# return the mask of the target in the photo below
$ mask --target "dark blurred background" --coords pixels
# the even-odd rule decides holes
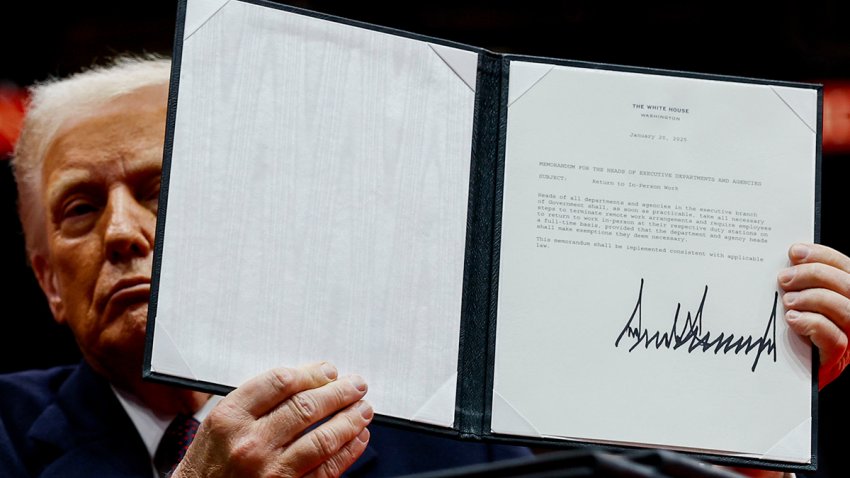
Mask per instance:
[[[564,2],[529,0],[522,2],[495,1],[357,2],[317,0],[288,3],[327,13],[461,42],[497,51],[620,64],[791,81],[819,82],[825,85],[821,242],[850,254],[850,238],[842,225],[850,200],[845,197],[850,159],[850,3],[844,0],[751,2],[713,1],[658,1],[642,2],[580,1]],[[24,259],[23,242],[15,211],[15,188],[7,159],[17,131],[25,99],[25,86],[52,76],[63,76],[122,52],[171,52],[176,12],[175,1],[139,2],[6,2],[0,9],[0,159],[0,299],[4,305],[0,314],[0,372],[47,366],[80,359],[69,333],[55,324]],[[846,404],[850,395],[850,378],[846,375],[821,393],[819,421],[823,476],[850,476],[850,466],[843,462],[841,444],[850,423]]]

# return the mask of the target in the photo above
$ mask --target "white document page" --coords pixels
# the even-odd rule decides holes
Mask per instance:
[[[378,413],[450,427],[454,418],[457,363],[477,54],[240,1],[189,1],[183,47],[152,360],[153,372],[235,387],[268,368],[326,360],[336,363],[341,374],[358,373],[369,383],[368,398]]]
[[[498,299],[496,359],[492,428],[495,433],[567,438],[607,443],[634,444],[806,463],[811,456],[811,347],[787,328],[776,281],[777,272],[788,265],[787,250],[794,241],[813,241],[817,95],[815,90],[539,64],[511,62]]]

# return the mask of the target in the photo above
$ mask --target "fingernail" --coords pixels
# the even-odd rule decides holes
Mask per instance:
[[[781,284],[786,284],[790,282],[793,278],[796,272],[796,268],[786,268],[779,272],[778,279]]]
[[[348,378],[358,391],[363,392],[367,391],[367,385],[362,377],[358,375],[352,375]]]
[[[797,298],[798,298],[799,294],[798,292],[788,292],[783,295],[783,301],[786,305],[790,305],[794,303]]]
[[[357,406],[358,409],[363,419],[370,420],[373,416],[374,412],[371,406],[368,402],[364,401],[360,401]]]
[[[790,253],[793,259],[799,260],[803,260],[809,255],[810,251],[809,247],[801,244],[796,244],[791,247]]]
[[[338,374],[336,367],[330,363],[326,362],[321,365],[321,369],[325,375],[329,380],[333,380],[337,378]]]
[[[365,428],[357,435],[357,440],[364,444],[368,442],[370,435],[370,431],[366,428]]]
[[[794,321],[800,317],[800,313],[798,311],[794,310],[787,310],[785,316],[786,314],[786,320],[790,321]]]

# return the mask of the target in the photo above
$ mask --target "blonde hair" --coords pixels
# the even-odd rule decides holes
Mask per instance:
[[[12,160],[12,164],[18,189],[18,209],[26,240],[27,256],[31,257],[35,253],[46,253],[46,213],[42,199],[42,172],[45,156],[61,127],[69,120],[119,97],[146,87],[168,83],[170,74],[170,60],[156,55],[141,56],[121,56],[102,66],[97,66],[61,79],[50,79],[30,87],[30,96],[21,132]]]

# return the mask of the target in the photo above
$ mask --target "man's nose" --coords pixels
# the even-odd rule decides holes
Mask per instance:
[[[105,255],[108,260],[114,263],[130,260],[139,257],[145,257],[152,251],[155,222],[155,216],[149,209],[140,204],[129,190],[123,187],[110,190],[107,206],[105,212],[106,226],[104,234]]]

